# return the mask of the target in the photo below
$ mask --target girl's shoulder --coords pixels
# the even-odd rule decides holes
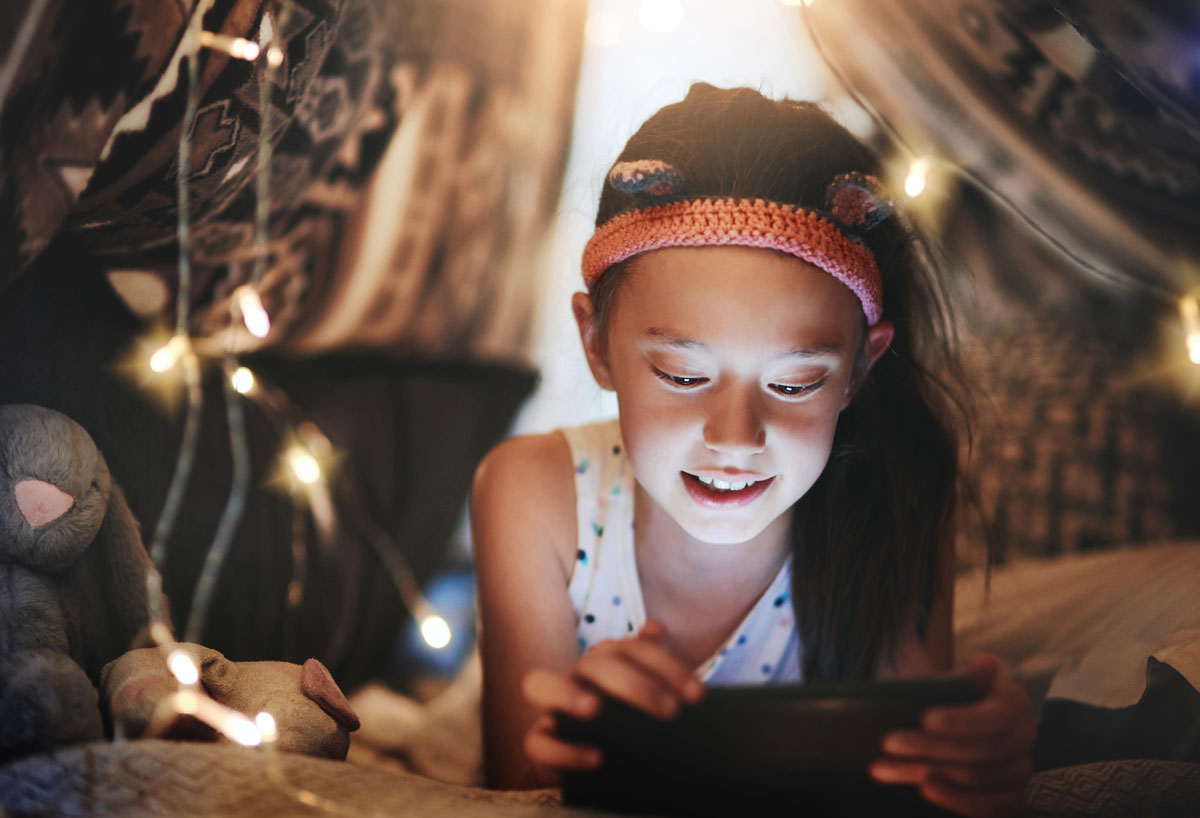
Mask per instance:
[[[572,566],[576,547],[576,502],[572,456],[567,440],[560,431],[517,436],[501,442],[484,457],[476,471],[472,487],[471,513],[475,544],[490,549],[499,549],[510,555],[518,548],[524,554],[529,549],[549,548],[560,560],[565,572]]]

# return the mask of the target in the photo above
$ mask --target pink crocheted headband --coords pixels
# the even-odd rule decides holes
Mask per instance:
[[[846,285],[860,301],[869,326],[882,318],[882,287],[879,269],[871,250],[846,231],[866,232],[891,214],[891,203],[882,198],[877,180],[862,174],[846,174],[835,179],[826,194],[827,213],[759,199],[707,198],[685,199],[624,211],[597,228],[584,250],[582,268],[584,281],[589,291],[607,268],[640,253],[664,247],[685,246],[735,245],[773,249],[796,256],[822,269]],[[678,176],[664,162],[618,162],[608,180],[619,189],[645,198],[669,195],[678,186]]]

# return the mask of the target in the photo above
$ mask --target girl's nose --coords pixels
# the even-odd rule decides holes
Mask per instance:
[[[765,447],[766,430],[754,398],[739,390],[730,389],[724,394],[715,395],[706,417],[703,432],[704,443],[709,449],[723,453],[744,454],[760,453]]]

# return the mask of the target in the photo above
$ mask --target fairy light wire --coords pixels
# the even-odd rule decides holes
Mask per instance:
[[[975,170],[942,157],[924,157],[964,178],[1011,214],[1053,248],[1076,264],[1107,283],[1120,286],[1127,290],[1142,291],[1155,295],[1166,303],[1176,304],[1178,295],[1160,284],[1110,268],[1098,265],[1081,256],[1040,225],[1009,197],[986,180]],[[807,3],[799,7],[814,49],[848,95],[875,123],[892,140],[911,156],[919,155],[902,135],[898,127],[866,99],[837,61],[833,58],[813,23],[811,10]]]
[[[163,625],[166,618],[162,597],[162,572],[166,557],[166,543],[174,526],[192,470],[198,443],[203,397],[199,362],[189,343],[182,354],[181,364],[186,387],[187,401],[181,444],[162,510],[157,520],[149,552],[152,566],[147,578],[148,608],[153,632],[158,639],[166,626],[154,630],[153,625]],[[186,94],[183,120],[181,124],[177,168],[178,247],[176,309],[176,337],[186,338],[188,333],[191,272],[190,261],[190,217],[189,186],[191,134],[198,110],[198,36],[195,45],[186,56]],[[198,29],[202,23],[204,4],[199,4],[195,10],[190,26]]]
[[[185,632],[185,642],[200,642],[211,602],[221,570],[232,545],[235,532],[245,507],[250,485],[250,457],[241,396],[233,386],[233,377],[237,369],[237,360],[228,355],[224,362],[225,377],[221,378],[232,461],[231,487],[212,542],[206,554],[201,573],[197,581]]]
[[[244,511],[249,491],[251,472],[250,456],[241,394],[235,385],[235,376],[242,371],[234,347],[235,334],[229,333],[230,347],[224,356],[222,386],[232,463],[231,486],[212,542],[206,554],[202,570],[196,584],[185,632],[185,641],[199,643],[220,574],[232,546],[235,533]],[[260,91],[260,126],[256,186],[254,283],[258,283],[266,264],[270,185],[269,97],[276,61],[273,57],[279,53],[276,28],[272,27],[269,39],[265,38],[261,48],[255,44],[254,58],[262,55]],[[231,322],[235,327],[240,319],[250,326],[242,300],[235,298],[231,300]],[[269,12],[264,11],[263,33],[270,19]],[[279,21],[287,15],[286,5]]]
[[[177,160],[178,260],[174,345],[170,351],[173,365],[181,365],[187,392],[187,404],[180,450],[149,550],[151,562],[146,585],[151,637],[159,646],[181,689],[160,701],[153,728],[161,731],[177,713],[191,714],[239,743],[262,747],[268,753],[267,778],[295,801],[328,813],[353,814],[341,804],[290,782],[273,743],[274,721],[266,712],[253,719],[210,698],[201,686],[199,669],[192,657],[176,641],[167,622],[162,585],[166,551],[195,462],[203,403],[203,387],[199,357],[189,337],[189,299],[191,286],[190,195],[189,187],[191,138],[198,110],[199,48],[217,47],[243,59],[263,58],[261,96],[262,108],[256,187],[255,260],[251,285],[254,296],[267,266],[270,180],[269,106],[274,69],[283,62],[277,36],[290,10],[285,3],[259,54],[250,57],[244,42],[202,31],[202,19],[213,0],[199,0],[183,42],[192,44],[184,58],[186,65],[186,93]],[[239,382],[245,384],[248,371],[239,366],[233,347],[224,354],[222,384],[233,464],[230,491],[196,586],[185,632],[185,641],[199,642],[215,589],[248,497],[251,465]],[[387,535],[367,520],[368,540],[383,560],[401,596],[414,615],[433,610],[422,594],[406,561]],[[304,555],[297,563],[289,590],[289,605],[298,605],[303,596]],[[247,317],[239,299],[234,298],[232,321]],[[249,388],[266,393],[264,386],[251,376]]]

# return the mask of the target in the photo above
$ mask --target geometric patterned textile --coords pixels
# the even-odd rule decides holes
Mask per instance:
[[[80,745],[45,755],[29,757],[0,767],[0,807],[15,815],[66,814],[84,816],[178,816],[236,818],[256,816],[325,814],[435,818],[597,818],[610,813],[561,807],[557,790],[498,791],[447,784],[397,769],[362,766],[282,752],[273,759],[264,752],[228,744],[177,742],[146,739],[129,742]],[[1058,769],[1033,775],[1020,816],[1027,818],[1126,818],[1130,816],[1192,816],[1200,798],[1200,764],[1137,760],[1105,762]],[[302,804],[300,789],[319,797],[331,813]]]
[[[1194,399],[1153,376],[1162,370],[1162,317],[1152,300],[1079,278],[1054,251],[1035,242],[1014,222],[978,197],[963,195],[947,231],[955,240],[953,296],[971,427],[970,448],[963,453],[974,495],[961,505],[959,526],[964,562],[976,562],[991,544],[993,556],[1000,559],[1022,554],[1053,555],[1200,535],[1200,507],[1193,494],[1200,478],[1200,408]]]
[[[1079,0],[916,0],[901,2],[815,3],[804,15],[840,76],[916,151],[946,159],[968,172],[968,181],[946,197],[939,231],[966,379],[972,436],[967,468],[976,496],[964,498],[959,521],[965,562],[979,561],[987,543],[996,558],[1013,553],[1055,554],[1200,534],[1200,507],[1193,488],[1200,484],[1200,410],[1164,373],[1167,349],[1178,372],[1187,369],[1177,298],[1200,282],[1200,51],[1195,48],[1200,2],[1142,4]],[[1001,194],[1020,212],[1017,218],[984,190]],[[1030,227],[1034,224],[1065,252],[1053,248]]]
[[[271,143],[268,256],[259,289],[272,326],[265,340],[234,327],[236,347],[263,382],[283,389],[290,403],[245,402],[251,489],[200,641],[236,659],[320,657],[345,686],[382,670],[407,613],[376,550],[382,532],[401,549],[420,584],[443,567],[477,461],[503,435],[534,380],[524,364],[540,242],[556,205],[567,150],[586,3],[569,0],[33,0],[0,4],[0,403],[34,403],[60,410],[90,430],[150,540],[180,451],[183,420],[121,375],[122,363],[149,323],[175,324],[178,156],[186,93],[186,61],[202,31],[279,44],[284,55],[260,108],[264,58],[248,63],[207,47],[198,51],[197,114],[189,138],[190,330],[205,352],[228,351],[231,293],[252,275],[259,136]],[[185,613],[229,491],[232,459],[218,371],[209,365],[195,466],[169,545],[163,580],[176,617]],[[324,543],[298,501],[270,484],[289,423],[303,418],[319,425],[340,455],[332,486],[342,523],[334,542]],[[293,572],[303,572],[304,594],[286,592]]]
[[[1113,3],[1102,0],[851,0],[816,4],[805,15],[842,74],[915,150],[948,158],[1012,201],[1022,214],[1078,255],[1121,279],[1156,285],[1171,281],[1181,257],[1200,258],[1200,91],[1195,80],[1200,66],[1194,35],[1200,25],[1200,2]]]
[[[1025,807],[1019,815],[1031,818],[1127,818],[1145,816],[1188,818],[1195,816],[1200,799],[1200,764],[1145,760],[1126,760],[1093,763],[1051,770],[1034,775],[1027,793]]]
[[[239,345],[299,354],[353,348],[470,357],[521,358],[530,321],[533,259],[557,198],[566,151],[582,33],[584,4],[542,0],[498,4],[489,0],[115,0],[81,4],[47,0],[0,13],[0,98],[0,288],[22,272],[56,239],[80,246],[105,265],[122,295],[141,293],[134,306],[145,315],[174,319],[177,154],[186,87],[185,57],[202,29],[261,42],[275,32],[283,42],[284,59],[268,96],[271,147],[269,258],[259,289],[273,323],[271,335],[259,341],[237,327]],[[191,135],[192,333],[217,340],[229,325],[231,292],[252,274],[257,154],[262,120],[258,100],[265,59],[249,63],[210,49],[200,50],[199,108]]]
[[[227,743],[175,742],[149,739],[125,742],[79,745],[42,756],[29,757],[0,767],[0,808],[14,815],[45,814],[147,816],[242,817],[322,814],[430,818],[534,818],[564,815],[566,811],[556,805],[558,794],[547,791],[499,792],[446,784],[399,770],[368,767],[287,753],[272,754]],[[318,796],[331,813],[304,803],[305,794]]]

